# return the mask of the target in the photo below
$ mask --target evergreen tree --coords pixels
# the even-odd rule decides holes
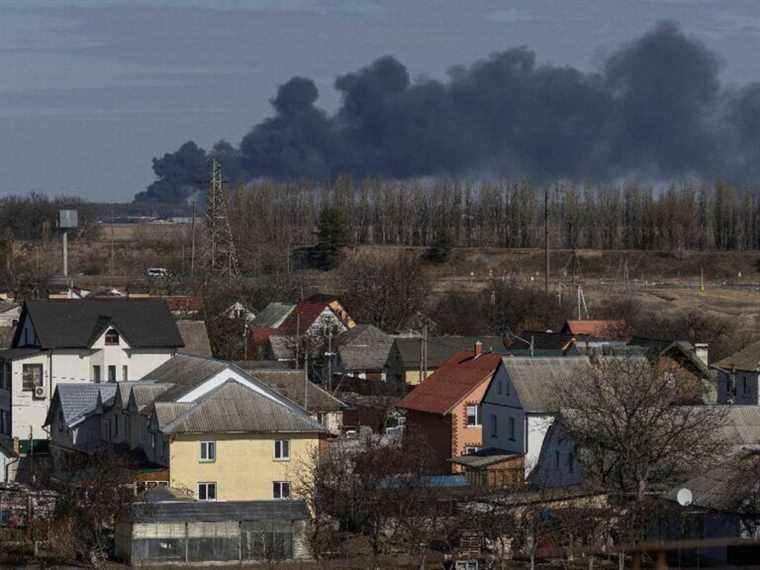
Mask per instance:
[[[347,225],[341,210],[334,207],[326,207],[321,210],[319,217],[317,232],[318,241],[317,246],[320,268],[327,270],[336,267],[340,258],[342,249],[349,245],[350,241]]]
[[[426,259],[432,263],[441,264],[445,263],[449,260],[453,247],[453,241],[448,231],[446,230],[440,230],[435,237],[426,253]]]

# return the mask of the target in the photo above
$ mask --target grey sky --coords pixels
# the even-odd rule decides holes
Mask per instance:
[[[50,193],[77,193],[91,200],[128,200],[152,180],[151,157],[173,150],[189,138],[207,147],[222,137],[236,144],[246,131],[270,112],[268,102],[279,84],[296,74],[313,77],[321,91],[320,104],[331,111],[337,103],[332,84],[337,75],[357,68],[384,54],[393,54],[406,64],[413,76],[442,76],[450,65],[467,63],[498,50],[525,44],[536,51],[539,61],[590,69],[614,46],[638,36],[662,18],[679,21],[687,33],[698,37],[725,59],[724,78],[731,82],[760,81],[760,3],[756,0],[300,0],[198,0],[132,1],[0,0],[0,66],[5,72],[0,80],[0,191],[5,193],[38,190]]]

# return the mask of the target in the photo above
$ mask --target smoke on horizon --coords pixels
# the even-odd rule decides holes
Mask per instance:
[[[619,46],[595,72],[586,73],[569,66],[539,65],[532,50],[522,47],[499,52],[466,66],[451,67],[445,81],[426,79],[412,81],[405,66],[392,56],[381,57],[364,68],[339,76],[334,84],[341,96],[341,106],[332,116],[317,106],[319,91],[311,79],[296,76],[281,86],[272,101],[274,115],[255,126],[236,147],[222,140],[208,153],[191,142],[153,162],[157,180],[137,199],[180,201],[201,187],[209,155],[222,159],[227,177],[237,182],[256,178],[327,180],[346,173],[355,177],[404,178],[432,176],[525,179],[540,183],[560,179],[581,182],[605,182],[629,178],[668,180],[693,177],[748,185],[760,176],[760,82],[730,89],[719,82],[720,58],[699,41],[684,34],[676,23],[663,22],[632,42]]]

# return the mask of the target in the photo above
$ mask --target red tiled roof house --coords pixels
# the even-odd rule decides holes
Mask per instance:
[[[441,473],[461,471],[461,467],[457,465],[452,466],[448,459],[474,452],[483,446],[480,405],[493,375],[501,362],[501,356],[491,353],[483,353],[481,344],[476,342],[475,351],[459,351],[446,361],[429,377],[398,403],[397,407],[406,412],[406,429],[409,436],[423,438],[430,447],[435,457],[435,470]]]

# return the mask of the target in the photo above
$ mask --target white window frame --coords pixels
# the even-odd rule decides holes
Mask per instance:
[[[116,365],[108,365],[107,370],[108,383],[113,383],[117,382],[117,369]]]
[[[212,463],[216,461],[217,453],[216,445],[216,441],[210,440],[200,441],[199,450],[199,462]]]
[[[465,409],[466,415],[466,428],[477,428],[482,426],[481,419],[481,413],[480,406],[476,404],[468,404]],[[470,411],[473,407],[475,410],[474,419],[475,417],[475,423],[471,424],[470,421],[471,416]]]
[[[122,365],[122,371],[123,381],[126,382],[128,381],[128,365]]]
[[[217,482],[213,481],[214,482],[203,481],[205,482],[198,482],[196,488],[197,497],[199,501],[213,502],[218,500],[218,489]],[[213,488],[213,498],[209,498],[209,489]],[[202,485],[204,489],[205,498],[201,498],[201,489]]]
[[[273,481],[273,500],[288,500],[291,496],[291,481]],[[287,494],[283,497],[283,490],[287,489]]]
[[[274,441],[274,445],[273,456],[274,460],[279,461],[290,461],[290,440],[286,439],[280,439]]]
[[[113,328],[109,328],[106,332],[104,336],[104,346],[120,346],[120,335],[117,330]],[[116,342],[109,342],[109,335],[113,334],[117,335],[116,336]]]

